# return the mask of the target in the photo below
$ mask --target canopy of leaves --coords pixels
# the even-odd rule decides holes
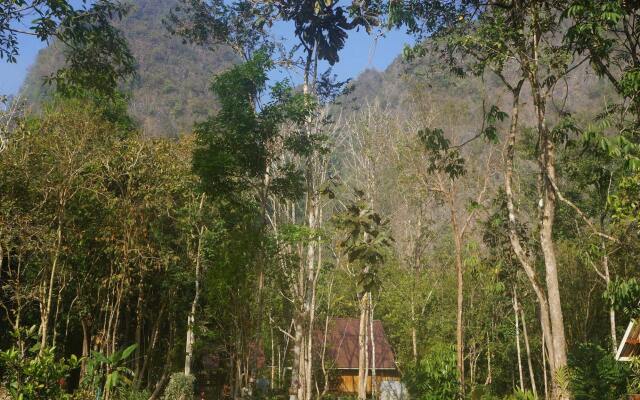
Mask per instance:
[[[94,90],[109,95],[114,93],[120,81],[133,75],[135,68],[135,61],[121,32],[113,26],[113,20],[122,18],[129,8],[118,1],[101,0],[90,3],[83,0],[81,7],[75,7],[69,0],[21,0],[2,3],[0,7],[0,58],[15,63],[19,54],[19,35],[34,35],[44,42],[51,39],[64,43],[66,64],[49,77],[61,91],[68,93],[81,88]],[[25,24],[26,20],[31,20],[27,30],[20,27]]]

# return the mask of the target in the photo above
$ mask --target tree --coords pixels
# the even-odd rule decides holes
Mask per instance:
[[[371,317],[371,293],[376,290],[380,283],[379,272],[380,267],[384,265],[386,256],[392,244],[392,239],[386,230],[386,223],[379,214],[371,210],[368,204],[363,198],[363,192],[356,191],[357,198],[348,205],[345,211],[334,217],[334,222],[339,229],[343,231],[345,236],[339,243],[340,250],[346,257],[348,263],[356,268],[359,306],[360,310],[359,339],[359,352],[358,399],[362,400],[366,399],[367,377],[369,361],[368,338],[366,334]],[[371,362],[375,364],[375,357]],[[375,365],[371,368],[375,371]]]
[[[452,62],[468,60],[469,70],[477,74],[495,73],[513,98],[504,180],[509,215],[512,246],[536,293],[541,310],[541,322],[547,343],[554,387],[554,397],[567,399],[570,395],[562,377],[567,365],[567,350],[558,276],[558,266],[553,233],[557,204],[563,197],[558,188],[556,166],[557,161],[556,147],[572,128],[566,118],[551,129],[548,125],[547,104],[554,94],[556,83],[584,62],[571,57],[571,50],[553,39],[561,24],[559,11],[563,5],[558,3],[519,2],[503,7],[497,5],[478,6],[472,2],[461,4],[462,17],[453,28],[455,32],[448,43]],[[538,218],[540,247],[545,265],[544,286],[540,282],[532,260],[524,249],[516,232],[516,211],[512,185],[514,148],[518,131],[518,116],[522,86],[528,83],[533,101],[538,148],[536,148],[539,178],[537,191],[540,207]],[[470,18],[469,10],[480,13],[478,19]]]
[[[33,36],[43,41],[54,39],[65,46],[66,66],[48,78],[49,82],[54,82],[59,90],[69,93],[88,88],[111,96],[116,95],[118,81],[131,75],[135,70],[135,62],[123,36],[112,24],[113,19],[122,17],[129,8],[117,1],[101,0],[89,5],[83,0],[81,7],[75,7],[71,2],[64,0],[20,0],[7,3],[0,10],[0,58],[13,63],[20,54],[19,37],[23,35]],[[28,28],[22,28],[26,20],[35,17]]]

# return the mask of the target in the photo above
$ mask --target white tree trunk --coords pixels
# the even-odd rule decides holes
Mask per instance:
[[[206,227],[202,226],[198,230],[198,240],[195,258],[195,292],[187,322],[187,330],[185,350],[185,360],[184,371],[185,375],[191,375],[191,372],[193,360],[193,348],[195,340],[195,335],[194,330],[196,313],[199,300],[200,291],[201,269],[201,260],[203,236]],[[200,216],[204,205],[205,197],[204,193],[201,197],[198,214]]]

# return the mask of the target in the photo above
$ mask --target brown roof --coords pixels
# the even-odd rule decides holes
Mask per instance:
[[[333,318],[329,323],[327,331],[327,341],[326,354],[328,359],[333,360],[335,369],[358,369],[359,349],[359,319],[355,318]],[[375,345],[375,363],[376,369],[396,369],[395,358],[393,350],[385,334],[381,321],[374,319],[373,326]],[[316,345],[313,346],[319,351],[322,351],[322,346],[324,342],[324,330],[316,331],[315,337]],[[369,359],[369,363],[371,363],[371,342],[370,335],[368,339]]]
[[[640,356],[640,323],[632,321],[629,325],[625,333],[625,335],[619,347],[616,357],[619,360],[625,361],[629,360],[633,357]]]

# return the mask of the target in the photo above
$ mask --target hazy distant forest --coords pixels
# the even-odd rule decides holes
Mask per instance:
[[[349,398],[390,400],[365,382],[376,379],[374,320],[382,323],[395,357],[395,374],[407,392],[398,399],[627,400],[640,392],[640,167],[640,2],[631,0],[134,0],[0,0],[0,63],[14,63],[22,56],[21,38],[32,35],[47,42],[19,95],[2,97],[0,112],[0,399],[167,400],[236,399],[300,400]],[[370,70],[343,83],[329,69],[351,56],[342,49],[356,30],[378,38],[393,30],[409,32],[415,39],[386,71]],[[332,382],[343,374],[329,358],[327,333],[334,318],[357,319],[356,387],[351,394],[337,393]],[[300,81],[269,79],[273,71],[291,71]],[[625,342],[637,350],[625,361],[615,356]],[[290,27],[291,36],[283,41],[273,31],[280,25]]]

